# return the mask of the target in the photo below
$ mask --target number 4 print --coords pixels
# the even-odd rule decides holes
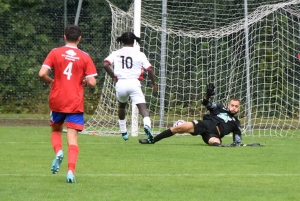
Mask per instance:
[[[71,80],[70,79],[72,75],[72,67],[73,63],[71,62],[70,62],[65,69],[63,73],[63,74],[67,75],[67,80]]]

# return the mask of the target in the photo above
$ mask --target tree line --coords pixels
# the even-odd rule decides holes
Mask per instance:
[[[0,4],[0,25],[1,29],[0,36],[0,113],[48,113],[48,100],[49,86],[41,81],[37,75],[43,61],[49,51],[53,48],[64,44],[63,35],[64,23],[73,24],[76,16],[78,0],[66,0],[66,8],[63,0],[3,0]],[[108,3],[104,0],[91,0],[83,2],[78,25],[83,28],[83,38],[79,47],[90,54],[96,65],[98,72],[98,83],[96,88],[85,89],[86,104],[85,108],[86,112],[92,114],[98,104],[105,76],[102,66],[103,59],[109,54],[111,38],[111,11]],[[255,57],[251,62],[253,67],[262,70],[256,72],[269,72],[276,71],[271,64],[281,55],[266,51],[274,44],[260,43],[255,43],[256,39],[251,41],[259,47],[252,47],[252,52],[267,56],[261,57]],[[280,35],[283,41],[280,46],[276,43],[278,47],[272,48],[279,52],[286,52],[291,63],[287,61],[285,65],[287,71],[293,67],[295,51],[298,47],[294,42],[295,38],[291,35],[295,29],[291,26],[286,32]],[[197,80],[204,76],[200,74],[210,68],[209,61],[211,53],[203,50],[202,70],[198,69],[193,60],[178,61],[180,68],[182,62],[190,73],[184,74],[187,78],[182,82],[186,83],[191,78]],[[275,85],[269,84],[270,91],[280,91],[282,94],[273,94],[270,101],[276,103],[284,93],[286,97],[292,97],[294,92],[287,84]],[[239,13],[233,13],[234,16],[243,16],[243,3],[239,1],[230,1],[230,5],[221,0],[214,0],[220,8],[239,8]],[[278,3],[283,1],[268,0],[263,2],[256,0],[248,0],[250,7],[249,12],[254,11],[256,7],[270,3]],[[126,11],[133,1],[129,0],[110,0],[116,5]],[[213,17],[212,7],[203,7],[198,10],[204,10],[207,15],[199,16],[211,26],[212,24],[207,16]],[[271,16],[269,23],[278,20],[278,25],[283,27],[289,24],[289,19],[284,19],[280,16]],[[271,83],[279,83],[276,77],[251,74],[264,82]],[[260,37],[271,37],[272,42],[272,35],[274,27],[266,26],[260,33]],[[235,39],[228,42],[220,40],[219,47],[227,43],[230,51],[235,51]],[[213,47],[213,41],[195,39],[195,44],[201,44],[204,49],[206,45]],[[184,57],[180,50],[170,56],[175,59]],[[170,12],[168,24],[177,23],[177,17],[172,18],[172,13]],[[265,96],[263,91],[257,90],[252,97],[260,97]],[[243,89],[239,91],[245,92],[245,81],[240,79],[239,84]],[[177,6],[178,1],[168,1],[168,7]],[[221,58],[231,60],[224,54],[229,54],[225,52],[217,54]],[[186,101],[186,97],[182,92],[179,100]],[[219,60],[223,64],[231,65],[230,62]],[[194,94],[200,94],[199,89],[195,88]],[[191,8],[187,4],[185,8],[187,13]],[[192,51],[190,53],[191,58],[197,58]],[[158,13],[157,24],[162,22]],[[149,45],[148,56],[151,57],[151,49]],[[177,42],[169,40],[169,46]],[[172,69],[169,73],[175,72],[181,69]],[[226,13],[228,9],[219,10],[217,11]],[[199,97],[193,97],[188,100],[194,101]],[[212,3],[212,1],[203,0],[203,3]],[[190,22],[192,19],[180,19],[184,21]],[[184,107],[191,103],[182,103]],[[171,102],[168,106],[179,103]],[[174,94],[179,92],[173,88]],[[150,0],[145,0],[144,3],[151,2]],[[281,50],[282,47],[292,47]],[[185,45],[190,46],[188,40]],[[252,33],[259,29],[254,28]],[[284,38],[293,38],[285,41]],[[279,86],[283,89],[276,90]],[[174,95],[170,94],[169,100]],[[224,13],[218,13],[221,17]],[[240,54],[244,54],[243,48]],[[174,85],[169,83],[167,87]],[[277,107],[274,103],[271,107]],[[159,8],[160,1],[156,6]],[[245,93],[240,96],[245,97]],[[154,65],[159,67],[158,63]],[[157,101],[153,99],[148,101]]]
[[[48,113],[48,100],[49,86],[41,81],[38,76],[38,72],[45,58],[50,50],[55,47],[64,45],[63,35],[65,20],[68,24],[74,24],[78,4],[78,0],[65,0],[66,8],[63,0],[4,0],[0,2],[0,73],[0,113]],[[104,72],[102,69],[102,61],[108,55],[109,51],[111,36],[111,12],[108,3],[104,0],[91,0],[87,1],[83,1],[78,24],[83,30],[82,41],[78,47],[89,53],[94,61],[99,74],[97,87],[92,89],[86,89],[86,98],[88,104],[85,109],[87,113],[92,113],[95,107],[98,103],[102,85],[104,78]],[[127,9],[132,0],[115,0],[113,2]]]

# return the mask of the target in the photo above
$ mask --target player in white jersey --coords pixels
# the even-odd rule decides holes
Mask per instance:
[[[119,120],[120,131],[124,140],[128,140],[128,134],[126,126],[126,118],[125,120],[126,112],[126,107],[129,97],[134,105],[135,103],[143,117],[144,130],[150,143],[152,142],[154,137],[151,131],[151,122],[148,111],[146,105],[145,97],[141,89],[141,84],[140,82],[143,78],[145,70],[147,71],[150,79],[152,83],[152,88],[153,92],[157,92],[157,87],[155,81],[154,74],[152,70],[152,66],[148,60],[145,54],[138,49],[134,47],[134,40],[140,44],[140,38],[135,36],[135,34],[131,32],[124,32],[121,36],[117,38],[117,42],[123,44],[123,48],[113,52],[106,58],[105,57],[103,66],[106,71],[113,79],[116,83],[115,87],[116,91],[116,96],[119,102],[118,114]],[[112,64],[114,65],[114,70],[110,69]]]

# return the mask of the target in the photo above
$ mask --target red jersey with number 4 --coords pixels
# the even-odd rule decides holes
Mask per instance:
[[[84,77],[96,76],[97,74],[96,68],[90,56],[86,53],[79,49],[75,47],[67,46],[56,48],[51,50],[51,52],[47,56],[43,64],[43,66],[53,70],[54,72],[54,81],[51,86],[49,100],[50,111],[68,113],[79,113],[84,112],[84,91],[82,83]]]

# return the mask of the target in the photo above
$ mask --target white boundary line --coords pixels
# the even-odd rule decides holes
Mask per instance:
[[[76,176],[89,177],[226,177],[230,176],[239,177],[300,177],[300,174],[280,174],[276,173],[260,174],[227,174],[223,173],[225,174],[76,174]],[[51,174],[0,174],[0,177],[52,177],[55,175]]]

